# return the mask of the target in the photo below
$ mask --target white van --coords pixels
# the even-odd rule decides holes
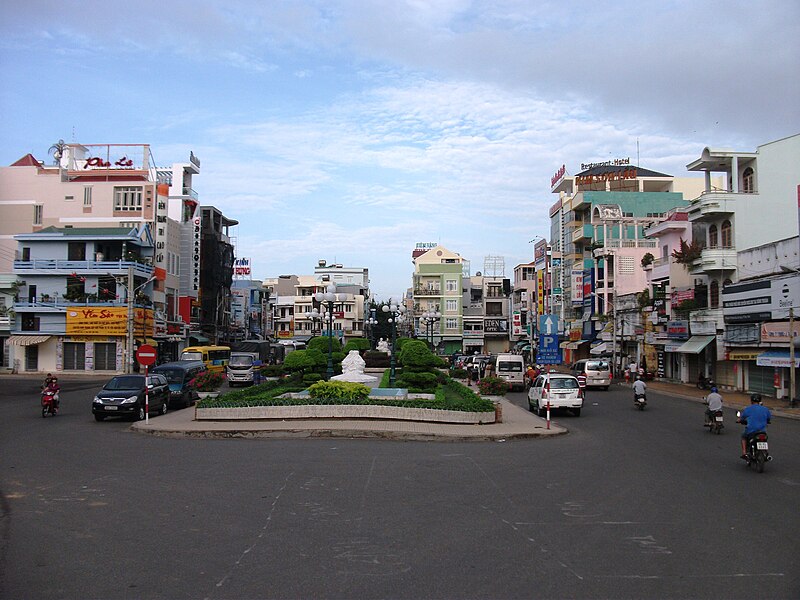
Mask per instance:
[[[523,356],[518,354],[498,354],[495,363],[494,371],[497,377],[506,380],[512,389],[517,389],[524,390],[525,386],[524,376],[525,372],[525,364]]]

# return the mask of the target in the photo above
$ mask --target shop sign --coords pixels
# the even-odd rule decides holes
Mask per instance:
[[[667,334],[669,339],[689,339],[689,323],[685,320],[677,320],[667,322]]]
[[[251,258],[238,258],[234,260],[233,271],[234,278],[238,279],[247,278],[251,278]]]
[[[195,215],[192,220],[192,254],[191,258],[192,264],[192,268],[191,275],[192,279],[191,283],[193,291],[197,292],[200,288],[200,268],[202,223],[199,208],[195,211]]]
[[[726,360],[732,360],[751,361],[756,360],[759,355],[761,354],[761,350],[732,350],[727,353]]]
[[[688,300],[694,300],[694,289],[689,290],[677,290],[671,292],[670,302],[673,309],[679,306],[683,301]]]
[[[589,185],[596,183],[603,183],[609,181],[613,181],[637,179],[638,173],[636,168],[627,168],[627,169],[602,173],[582,175],[576,176],[576,182],[578,186]]]
[[[794,274],[786,277],[741,283],[725,286],[721,292],[724,320],[729,323],[754,322],[788,318],[790,308],[800,308],[800,275]]]
[[[503,319],[484,319],[484,333],[508,333],[508,324],[507,320]]]
[[[574,306],[579,306],[583,304],[583,277],[584,273],[583,270],[572,269],[571,274],[571,304]]]
[[[539,263],[543,263],[545,261],[547,254],[547,242],[544,240],[539,240],[534,247],[534,263],[538,265]]]
[[[761,343],[780,343],[788,345],[790,340],[789,326],[789,322],[772,322],[761,324]],[[794,334],[795,338],[800,338],[800,320],[793,323]]]
[[[619,166],[630,166],[630,156],[625,158],[620,158],[612,159],[607,161],[594,163],[581,163],[581,171],[591,169],[596,167]]]
[[[563,164],[560,169],[557,170],[551,179],[551,188],[555,186],[564,176],[566,172],[566,168]]]
[[[66,326],[65,331],[66,335],[87,335],[127,336],[128,311],[127,307],[112,307],[106,308],[88,307],[77,309],[69,308],[66,313]],[[154,314],[152,309],[134,308],[134,337],[153,337]]]

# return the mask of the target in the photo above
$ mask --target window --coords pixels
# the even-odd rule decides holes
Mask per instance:
[[[30,261],[31,259],[31,248],[29,247],[23,247],[22,250],[22,255],[21,260],[24,261]]]
[[[454,318],[447,318],[445,322],[445,325],[446,329],[451,330],[458,329],[458,319]]]
[[[41,225],[43,217],[43,205],[34,205],[33,224],[36,225]]]
[[[751,167],[747,167],[744,171],[742,177],[742,191],[745,193],[755,193],[754,184],[754,171]]]
[[[718,248],[718,230],[716,224],[712,224],[709,229],[709,248]]]
[[[447,292],[454,292],[458,291],[457,288],[457,280],[453,279],[447,279],[445,282],[445,288]]]
[[[721,246],[724,248],[733,248],[732,237],[732,226],[730,220],[726,220],[722,223],[721,230]]]
[[[68,342],[64,342],[63,347],[63,368],[66,370],[85,370],[85,343]]]
[[[92,186],[85,186],[84,189],[84,194],[83,205],[86,206],[91,206],[92,204]]]
[[[456,300],[446,300],[446,311],[449,312],[456,312],[458,309],[458,301]]]
[[[716,280],[712,280],[710,284],[709,296],[709,304],[711,308],[715,308],[719,307],[719,284]]]
[[[114,210],[119,211],[140,211],[142,208],[142,188],[133,186],[121,186],[114,188]]]
[[[74,196],[72,195],[65,195],[65,201],[68,202],[73,202],[74,200]]]
[[[114,371],[117,369],[116,360],[116,343],[94,343],[94,370],[99,371]]]
[[[86,242],[68,242],[68,260],[73,261],[82,261],[86,260]]]

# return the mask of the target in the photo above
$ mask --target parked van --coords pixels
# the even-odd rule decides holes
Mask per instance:
[[[525,386],[525,382],[524,378],[525,372],[525,364],[523,355],[503,353],[497,355],[494,367],[494,372],[496,376],[503,379],[509,383],[511,389],[517,389],[524,390]]]
[[[611,373],[609,360],[602,358],[591,358],[589,359],[583,359],[578,361],[570,367],[571,373],[576,377],[582,374],[586,376],[586,387],[600,387],[607,391],[611,382]]]
[[[198,399],[198,395],[196,391],[190,387],[189,383],[198,375],[208,370],[203,361],[188,360],[181,360],[156,366],[149,371],[152,373],[159,373],[165,376],[169,384],[170,396],[170,407],[178,406],[189,407]]]

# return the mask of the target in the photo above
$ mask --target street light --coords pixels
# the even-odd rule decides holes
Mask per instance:
[[[370,317],[365,320],[365,325],[368,329],[369,333],[370,349],[372,349],[374,344],[374,337],[375,329],[379,321],[376,318],[375,310],[374,308],[370,310]]]
[[[127,280],[127,284],[120,278],[108,272],[107,275],[113,277],[117,285],[121,285],[126,291],[127,316],[126,337],[126,373],[132,373],[134,355],[133,351],[134,331],[134,299],[136,292],[144,287],[157,278],[154,273],[145,282],[131,289],[134,281],[133,268],[131,265],[128,269]]]
[[[396,347],[395,349],[396,340],[397,324],[404,321],[404,314],[406,310],[405,306],[401,304],[392,304],[390,299],[390,303],[382,305],[382,312],[389,314],[388,322],[391,326],[392,335],[390,361],[390,386],[394,388],[395,382],[395,363]]]
[[[334,284],[330,283],[327,287],[325,292],[316,292],[314,295],[315,300],[321,304],[327,303],[327,313],[320,311],[322,320],[327,320],[328,326],[329,345],[327,363],[327,380],[330,380],[333,376],[332,349],[332,344],[333,330],[332,332],[334,302],[338,299],[335,293],[336,288]]]
[[[426,327],[427,336],[430,342],[431,351],[434,351],[434,326],[441,320],[442,316],[440,312],[433,310],[422,313],[421,320]]]

